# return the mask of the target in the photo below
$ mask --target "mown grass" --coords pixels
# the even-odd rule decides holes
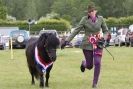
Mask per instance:
[[[93,76],[93,69],[91,70],[86,70],[85,73],[81,73],[79,68],[80,66],[81,60],[85,58],[84,57],[81,49],[73,48],[67,48],[63,50],[58,49],[57,54],[57,59],[51,72],[51,74],[49,82],[50,86],[48,89],[91,89]],[[114,62],[112,59],[110,55],[104,49],[104,54],[102,60],[102,65],[100,77],[98,87],[98,89],[133,89],[133,52],[133,48],[127,47],[121,47],[123,48],[117,47],[111,47],[107,49],[114,55],[115,59]],[[31,77],[28,71],[25,55],[25,50],[21,49],[17,49],[15,50],[14,51],[14,59],[10,59],[10,51],[8,50],[0,50],[0,89],[40,89],[39,87],[39,83],[37,80],[35,86],[31,85]]]

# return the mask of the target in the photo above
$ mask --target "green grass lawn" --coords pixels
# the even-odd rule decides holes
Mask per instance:
[[[51,72],[51,74],[49,82],[50,86],[48,89],[91,89],[93,76],[93,69],[91,70],[86,70],[85,73],[81,73],[79,68],[80,66],[81,60],[85,58],[84,57],[82,53],[82,50],[77,48],[67,48],[63,50],[58,49],[57,54],[57,59]],[[111,56],[104,50],[104,54],[102,60],[102,64],[100,77],[98,85],[98,89],[133,89],[133,46],[132,48],[128,47],[111,47],[107,49],[114,55],[115,59],[114,61],[113,61]],[[0,50],[0,89],[40,89],[39,87],[39,83],[37,80],[35,86],[31,85],[31,77],[28,70],[25,55],[25,50],[21,49],[17,49],[15,50],[14,51],[14,59],[10,59],[10,51],[8,50]]]

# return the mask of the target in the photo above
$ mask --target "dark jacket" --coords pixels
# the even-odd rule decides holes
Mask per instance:
[[[88,18],[88,16],[84,16],[81,20],[79,24],[71,34],[70,36],[66,38],[66,41],[70,42],[82,29],[85,33],[85,35],[82,41],[81,47],[82,49],[93,50],[93,48],[92,44],[88,42],[88,36],[91,36],[89,35],[94,34],[100,32],[101,28],[103,32],[104,33],[108,31],[108,30],[107,26],[102,16],[97,16],[96,22],[95,23],[90,20],[92,19]]]

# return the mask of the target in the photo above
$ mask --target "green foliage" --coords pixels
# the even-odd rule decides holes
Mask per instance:
[[[48,29],[55,29],[59,31],[63,31],[68,30],[72,27],[71,26],[69,22],[63,19],[58,19],[60,20],[56,19],[40,19],[38,22],[39,25],[42,25],[43,28]]]
[[[47,14],[52,12],[51,8],[55,0],[37,0],[35,1],[36,3],[36,7],[38,15],[38,18],[42,17],[43,15],[43,17],[47,15]]]
[[[72,22],[72,17],[69,15],[63,15],[62,18],[68,20],[66,21]],[[72,24],[72,23],[71,22],[71,24]]]
[[[39,31],[43,29],[43,28],[48,29],[56,29],[58,31],[63,31],[70,30],[71,28],[70,22],[66,21],[68,20],[61,19],[57,18],[59,19],[51,19],[41,18],[38,22],[37,24],[32,24],[31,27],[31,31]],[[133,24],[133,16],[128,16],[130,17],[122,17],[120,18],[110,17],[107,19],[105,19],[106,22],[109,27],[112,26],[125,26],[125,25],[127,26]],[[12,21],[0,20],[0,26],[17,26],[21,29],[25,29],[27,30],[29,29],[27,21]]]
[[[69,21],[74,25],[78,23],[82,17],[83,16],[88,14],[84,12],[88,9],[87,8],[88,4],[94,3],[98,9],[98,13],[104,17],[118,17],[116,18],[122,17],[129,16],[133,15],[133,9],[132,11],[133,5],[133,0],[98,0],[1,0],[4,5],[6,6],[8,15],[11,16],[16,17],[17,20],[25,20],[30,18],[33,19],[37,20],[41,17],[45,17],[48,14],[53,12],[57,13],[60,17],[65,19]],[[2,16],[7,16],[3,14]],[[105,3],[107,4],[102,4]]]
[[[4,7],[0,7],[0,19],[4,19],[5,21],[6,17],[6,8]]]
[[[26,8],[25,13],[25,18],[28,19],[37,19],[38,18],[38,14],[36,4],[36,0],[28,0],[27,3],[26,7],[24,8]]]
[[[125,0],[124,4],[123,2],[123,7],[125,8],[125,12],[126,16],[133,15],[133,9],[132,11],[133,5],[133,0]]]
[[[116,25],[120,22],[117,21],[119,20],[113,17],[110,17],[107,19],[106,20],[107,25]]]
[[[99,9],[99,13],[105,17],[120,17],[118,16],[122,17],[120,16],[126,16],[126,11],[124,5],[124,4],[126,0],[110,0],[112,1],[108,0],[93,0],[93,2],[99,7],[98,11]],[[104,4],[105,3],[107,4]]]
[[[79,22],[83,15],[84,16],[85,15],[85,11],[87,10],[88,3],[92,3],[91,2],[90,0],[56,0],[52,6],[52,11],[53,11],[60,14],[61,17],[66,19],[70,21],[71,21],[72,25],[74,25],[78,23],[79,23]]]
[[[43,28],[48,29],[54,29],[58,31],[65,31],[70,29],[71,27],[70,23],[67,21],[63,19],[58,19],[60,20],[54,19],[43,19],[43,18],[39,20],[38,23],[39,24],[32,24],[31,27],[31,31],[39,31],[43,29]],[[28,21],[5,21],[1,20],[0,22],[0,26],[16,26],[20,28],[21,29],[29,30],[27,29],[29,29],[28,25],[29,26],[27,22]]]
[[[121,17],[119,18],[111,17],[107,19],[106,20],[107,25],[110,26],[121,26],[119,25],[123,26],[121,25],[125,26],[123,25],[129,25],[133,24],[133,16],[128,16],[130,17]]]
[[[53,0],[2,0],[2,3],[7,7],[8,13],[10,16],[16,17],[17,20],[23,20],[31,18],[32,19],[39,19],[41,17],[46,15],[46,14],[51,12],[51,6],[53,2]]]
[[[6,17],[6,12],[7,14],[6,8],[2,3],[2,1],[0,0],[0,19],[4,19],[5,21]]]
[[[126,17],[126,22],[129,24],[133,24],[133,16],[130,16]]]
[[[43,17],[43,18],[50,19],[60,19],[60,15],[56,13],[52,12],[47,14],[46,13],[46,17]],[[41,16],[40,20],[42,18],[42,17]]]
[[[17,20],[21,20],[19,19],[24,20],[25,18],[26,11],[27,7],[26,9],[27,0],[2,0],[2,3],[6,6],[7,10],[7,14],[10,16],[12,16],[16,18]]]
[[[132,24],[132,17],[127,18],[129,17],[126,16],[132,16],[133,14],[133,9],[132,11],[133,5],[133,0],[111,0],[113,1],[107,0],[0,0],[0,18],[5,19],[6,17],[6,10],[7,10],[8,15],[11,16],[16,17],[17,20],[26,20],[30,18],[33,19],[37,20],[42,17],[48,17],[56,19],[62,18],[67,20],[74,26],[79,23],[80,19],[81,21],[82,16],[87,15],[87,12],[86,14],[88,4],[95,4],[98,10],[98,14],[103,15],[103,17],[107,18],[110,17],[115,17],[107,19],[107,23],[110,25],[127,24]],[[5,9],[5,7],[3,7],[3,3],[6,7],[7,9]],[[102,4],[105,3],[107,4]],[[121,17],[123,18],[120,18]],[[117,20],[118,19],[120,20]]]

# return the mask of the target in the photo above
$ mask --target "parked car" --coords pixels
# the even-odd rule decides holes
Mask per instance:
[[[45,29],[41,30],[39,33],[39,37],[42,33],[52,33],[56,35],[56,37],[60,38],[59,37],[59,36],[56,30],[50,30],[52,29],[48,30],[43,30]]]
[[[62,38],[60,37],[59,36],[59,35],[56,30],[51,29],[47,29],[47,30],[44,29],[39,32],[39,36],[44,33],[51,33],[54,34],[61,42]]]
[[[111,33],[111,37],[109,45],[112,46],[114,46],[114,41],[116,37],[116,33]]]
[[[130,32],[127,32],[125,39],[125,44],[126,46],[130,46],[133,47],[133,32],[129,31]]]
[[[29,35],[27,31],[25,30],[15,30],[17,31],[13,31],[10,33],[10,37],[12,37],[12,47],[15,48],[25,48],[27,43],[29,39]],[[11,46],[11,39],[9,42],[9,49]]]
[[[79,48],[81,45],[84,35],[85,34],[79,34],[75,36],[74,41],[74,47]]]
[[[3,38],[0,34],[0,49],[2,50],[6,49],[6,43],[5,43]]]
[[[125,41],[126,46],[130,46],[133,47],[133,24],[129,26],[129,30],[126,35],[125,39],[126,43]]]
[[[133,24],[129,26],[130,33],[131,32],[133,32]]]
[[[116,36],[114,40],[114,45],[117,46],[121,46],[125,44],[125,38],[128,31],[128,29],[126,28],[123,28],[119,29]]]

